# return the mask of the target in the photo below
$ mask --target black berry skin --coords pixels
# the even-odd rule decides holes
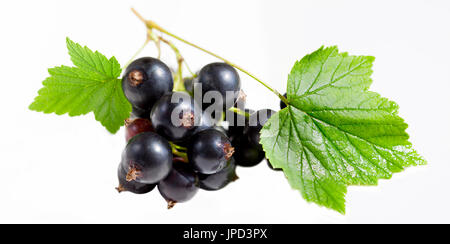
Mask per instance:
[[[149,119],[150,117],[150,111],[152,110],[144,110],[134,107],[132,107],[131,119],[132,118],[138,118]]]
[[[232,139],[236,137],[238,137],[243,136],[247,129],[249,120],[250,119],[245,116],[231,111],[227,111],[226,113],[225,120],[229,123],[228,130],[228,136]],[[244,111],[248,114],[250,115],[254,113],[256,111],[249,109],[245,109]]]
[[[201,122],[201,110],[192,98],[187,93],[181,92],[173,92],[165,95],[156,103],[152,110],[150,117],[154,128],[157,133],[164,136],[169,140],[176,142],[182,142],[191,136],[195,132],[196,128]],[[172,98],[181,98],[179,99],[174,99],[177,101],[172,102]],[[174,121],[172,121],[172,114],[173,116]]]
[[[146,184],[154,184],[165,178],[169,173],[172,168],[172,159],[173,159],[171,146],[167,140],[153,132],[145,132],[133,137],[128,143],[122,155],[122,166],[127,172],[127,181],[134,181]]]
[[[118,175],[119,185],[116,189],[119,193],[124,192],[129,192],[137,194],[144,194],[152,191],[156,186],[156,184],[144,184],[134,181],[127,181],[126,176],[127,178],[127,172],[124,168],[123,170],[122,163],[118,168]]]
[[[188,201],[193,198],[198,191],[198,187],[199,183],[198,177],[194,171],[190,168],[188,164],[178,162],[174,164],[173,168],[167,177],[163,180],[159,182],[158,187],[159,192],[168,203],[168,209],[172,208],[176,203],[180,203]]]
[[[262,128],[269,119],[272,116],[276,113],[275,111],[268,109],[262,109],[251,115],[249,119],[249,125],[247,130],[248,140],[253,144],[257,146],[261,149],[263,148],[260,144],[260,132]]]
[[[218,109],[222,108],[222,106],[225,111],[235,105],[234,104],[239,96],[239,92],[241,89],[240,79],[238,74],[236,70],[231,66],[225,63],[212,63],[205,66],[200,70],[197,82],[202,85],[202,98],[207,92],[212,91],[217,91],[222,95],[223,99],[223,104],[218,104]],[[202,103],[202,110],[207,108],[213,103]],[[233,95],[229,96],[225,96],[227,91],[233,92]]]
[[[125,133],[126,141],[128,141],[135,136],[141,133],[148,132],[152,132],[153,130],[152,124],[151,124],[150,120],[141,118],[136,118],[138,119],[127,119],[125,122]]]
[[[214,129],[220,132],[225,135],[227,134],[227,131],[224,127],[220,126],[213,126],[215,127],[211,127],[211,129]]]
[[[247,137],[243,136],[242,137],[236,138],[233,141],[233,145],[235,149],[236,147],[236,151],[233,157],[234,157],[236,164],[236,165],[244,167],[252,167],[257,165],[262,162],[265,158],[265,152],[259,146],[249,142],[248,141]]]
[[[220,171],[216,173],[211,175],[199,174],[200,186],[201,189],[210,191],[214,191],[222,189],[230,183],[238,179],[237,175],[236,174],[236,166],[235,162],[232,158],[228,163],[226,167]]]
[[[231,158],[234,152],[234,149],[230,141],[226,135],[215,129],[208,129],[195,134],[190,140],[188,147],[188,156],[189,162],[194,170],[200,173],[205,174],[213,174],[218,172],[223,169]]]
[[[287,106],[281,99],[280,101],[280,109],[283,109],[287,107]],[[287,98],[287,94],[286,92],[283,96],[286,98]]]
[[[159,60],[151,57],[144,57],[134,61],[128,66],[122,79],[122,87],[125,95],[133,107],[146,111],[150,110],[155,102],[165,94],[173,89],[173,81],[172,74],[168,66]]]

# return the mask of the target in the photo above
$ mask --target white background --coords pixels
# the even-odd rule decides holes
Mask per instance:
[[[245,1],[239,0],[217,1],[166,1],[91,1],[2,1],[0,5],[0,59],[1,75],[0,98],[1,109],[0,132],[0,223],[365,223],[413,223],[450,222],[449,160],[450,142],[450,58],[450,1],[382,1],[323,1]],[[281,91],[285,91],[287,75],[295,61],[323,45],[338,45],[341,50],[357,55],[372,55],[376,57],[372,89],[400,104],[400,114],[409,124],[408,132],[415,147],[429,162],[427,166],[411,168],[376,187],[350,187],[347,198],[347,212],[345,216],[304,201],[299,192],[292,190],[281,173],[270,171],[265,163],[250,169],[239,169],[240,180],[219,192],[200,192],[191,202],[179,205],[168,211],[157,190],[147,195],[118,194],[113,188],[117,185],[116,168],[125,143],[123,130],[112,136],[91,115],[73,118],[32,112],[27,109],[47,75],[47,68],[64,64],[71,65],[65,46],[65,36],[110,56],[115,55],[123,65],[145,40],[145,26],[128,10],[131,6],[174,33],[216,52],[245,67]],[[249,108],[278,108],[277,98],[248,77],[242,74],[243,87],[247,91]],[[178,45],[194,70],[216,59],[184,45]],[[174,66],[174,57],[165,49],[163,60]],[[143,55],[155,55],[154,46],[148,46]]]

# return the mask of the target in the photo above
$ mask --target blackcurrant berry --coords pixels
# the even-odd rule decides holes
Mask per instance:
[[[118,174],[119,186],[115,189],[120,193],[125,191],[130,192],[137,194],[144,194],[149,192],[153,190],[156,186],[156,184],[145,184],[134,181],[127,181],[127,172],[124,168],[123,170],[122,163],[118,168]]]
[[[280,109],[283,109],[287,107],[287,106],[281,99],[280,101]],[[287,98],[287,94],[286,92],[283,96],[286,98]]]
[[[194,171],[190,168],[188,164],[184,163],[177,162],[173,164],[173,168],[167,177],[163,180],[159,182],[158,187],[159,192],[168,203],[168,209],[172,208],[175,204],[188,201],[194,197],[198,190],[198,177]]]
[[[206,109],[213,104],[217,105],[216,109],[222,109],[226,110],[234,106],[239,95],[240,87],[241,87],[239,75],[235,69],[231,66],[225,63],[212,63],[205,66],[201,69],[199,73],[198,80],[194,85],[197,83],[202,85],[201,90],[202,91],[202,100],[207,92],[217,92],[221,95],[222,103],[218,102],[215,103],[211,102],[202,102],[202,109]],[[227,92],[230,93],[227,96]]]
[[[260,144],[260,133],[262,128],[269,119],[272,116],[276,113],[275,111],[268,109],[262,109],[251,115],[249,119],[249,125],[247,131],[248,139],[252,144],[256,145],[262,149],[262,147]]]
[[[185,92],[173,92],[165,95],[156,103],[151,112],[151,121],[156,132],[170,140],[176,142],[180,142],[190,137],[196,131],[196,126],[200,124],[201,120],[201,111],[193,99]]]
[[[131,104],[135,107],[145,111],[150,110],[155,102],[162,96],[173,89],[173,80],[171,72],[167,65],[157,59],[149,57],[145,57],[133,61],[127,68],[122,80],[122,87],[125,95]]]
[[[126,181],[135,181],[146,184],[153,184],[158,182],[166,177],[172,168],[172,159],[173,159],[171,146],[167,140],[155,133],[151,132],[145,132],[133,137],[128,143],[122,155],[122,166],[127,172]]]
[[[240,137],[233,140],[233,145],[235,149],[236,147],[236,151],[233,157],[234,157],[236,164],[236,165],[244,167],[252,167],[257,165],[263,161],[265,157],[265,153],[260,147],[249,142],[248,141],[247,137],[243,136]]]
[[[213,129],[209,129],[197,133],[191,138],[188,147],[188,156],[189,162],[195,171],[204,174],[213,174],[223,169],[231,158],[234,152],[234,149],[230,141],[226,135],[217,130]]]
[[[236,166],[235,162],[232,158],[227,164],[225,168],[218,172],[214,174],[209,175],[203,174],[199,174],[200,186],[200,188],[205,190],[212,191],[220,190],[226,186],[230,183],[238,179],[237,175],[236,174]]]
[[[133,137],[141,133],[145,132],[149,132],[153,131],[153,128],[151,123],[150,120],[146,119],[139,118],[134,120],[128,119],[126,120],[125,125],[126,128],[125,133],[126,141],[130,140]]]

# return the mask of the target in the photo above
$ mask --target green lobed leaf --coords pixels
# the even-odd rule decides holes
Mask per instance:
[[[346,53],[339,53],[337,47],[322,48],[295,63],[288,80],[287,98],[290,105],[272,117],[266,124],[261,133],[261,142],[268,158],[274,167],[283,169],[292,187],[299,190],[306,200],[345,213],[345,197],[347,185],[376,185],[379,179],[390,179],[393,173],[399,172],[409,166],[426,164],[425,160],[411,147],[406,130],[408,126],[398,115],[398,105],[376,93],[367,91],[371,84],[372,64],[375,57],[365,56],[351,56]]]
[[[119,77],[121,73],[120,65],[114,57],[108,60],[106,57],[98,52],[93,52],[86,47],[83,47],[67,38],[67,45],[72,61],[77,67],[72,67],[62,66],[49,69],[50,76],[43,82],[44,87],[38,91],[38,95],[30,106],[31,110],[47,113],[54,113],[60,115],[68,113],[71,116],[77,116],[86,114],[90,112],[94,112],[95,117],[106,129],[112,133],[116,133],[124,123],[124,120],[129,117],[131,110],[131,106],[123,93]]]

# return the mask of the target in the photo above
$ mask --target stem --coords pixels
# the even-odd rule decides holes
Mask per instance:
[[[159,59],[161,59],[161,45],[160,41],[155,41],[155,45],[157,49],[158,54],[157,57]]]
[[[184,63],[188,71],[191,75],[192,77],[196,77],[196,74],[192,71],[190,67],[184,59]]]
[[[154,41],[158,49],[158,58],[159,60],[161,54],[160,43],[163,42],[169,46],[175,54],[176,56],[177,61],[177,65],[178,65],[176,73],[174,76],[174,90],[177,91],[186,91],[183,80],[183,62],[185,65],[189,72],[193,75],[193,73],[178,48],[170,41],[160,36],[155,35],[151,29],[147,29],[148,39]]]
[[[247,118],[251,117],[250,116],[250,114],[240,109],[235,107],[231,107],[229,110],[235,113],[246,117]]]
[[[187,151],[187,148],[185,147],[180,146],[173,143],[174,142],[169,142],[173,149],[174,148],[178,150]]]
[[[174,90],[177,91],[186,91],[186,89],[184,85],[182,72],[184,59],[179,50],[173,43],[161,37],[159,37],[159,40],[165,43],[172,49],[176,56],[178,66],[176,76],[175,74]]]
[[[168,31],[160,26],[154,22],[150,20],[147,20],[140,15],[136,10],[132,8],[132,12],[143,22],[145,23],[148,29],[155,29],[176,39],[186,44],[202,51],[212,56],[217,58],[239,70],[254,79],[269,90],[280,98],[284,103],[288,105],[289,103],[287,99],[279,92],[264,82],[248,71],[226,59],[212,52],[201,47],[182,38]]]
[[[217,58],[230,65],[241,71],[257,81],[276,95],[287,104],[289,104],[286,98],[285,98],[276,90],[258,78],[254,75],[243,68],[220,56],[197,45],[185,40],[182,38],[175,35],[160,27],[156,25],[156,26],[152,27],[184,43],[202,51],[212,56]],[[149,26],[153,26],[153,23],[152,25]]]
[[[124,71],[129,65],[130,64],[134,61],[136,57],[140,54],[150,41],[150,40],[151,39],[147,38],[143,45],[142,45],[132,57],[125,65],[123,68]]]

